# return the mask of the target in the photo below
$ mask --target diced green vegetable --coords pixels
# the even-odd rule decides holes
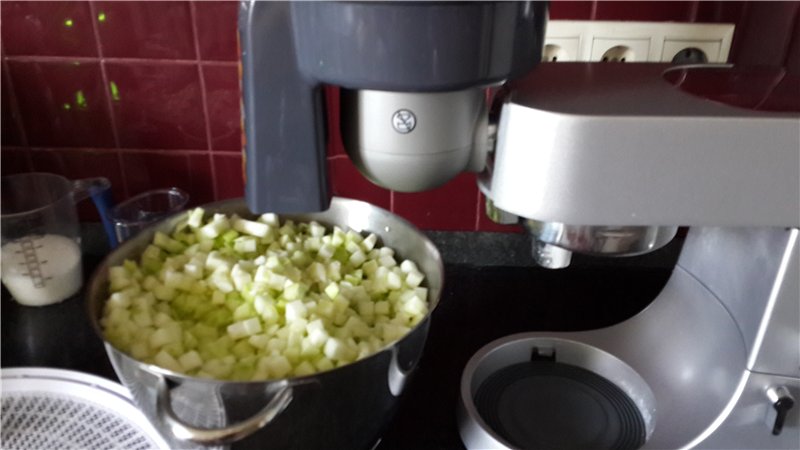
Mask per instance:
[[[207,217],[204,210],[195,207],[170,235],[156,232],[152,244],[145,249],[138,263],[130,260],[109,269],[109,295],[101,322],[106,337],[111,343],[139,360],[196,377],[237,380],[259,380],[308,375],[327,370],[365,358],[404,336],[428,314],[427,288],[422,287],[424,276],[413,261],[397,259],[393,249],[378,246],[378,237],[336,227],[329,231],[319,223],[280,222],[275,214],[265,214],[254,220],[220,214]]]

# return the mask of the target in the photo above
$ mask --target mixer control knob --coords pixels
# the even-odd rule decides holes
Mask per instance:
[[[784,386],[774,386],[767,389],[766,394],[771,404],[771,408],[768,409],[766,420],[768,426],[772,428],[772,435],[779,435],[783,428],[788,412],[794,405],[795,401],[788,389]]]

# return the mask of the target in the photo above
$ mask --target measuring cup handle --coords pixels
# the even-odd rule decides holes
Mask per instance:
[[[72,191],[73,201],[76,203],[102,192],[109,191],[111,184],[107,178],[103,177],[93,177],[91,178],[86,178],[72,181]]]
[[[110,212],[114,202],[110,188],[111,184],[107,178],[103,177],[93,177],[72,181],[72,191],[73,201],[76,203],[90,197],[99,213],[111,249],[117,248],[118,244],[114,230],[114,225],[110,218]]]

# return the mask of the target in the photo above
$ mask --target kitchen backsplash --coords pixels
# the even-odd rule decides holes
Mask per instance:
[[[178,186],[188,191],[194,204],[243,195],[238,66],[236,31],[237,2],[5,2],[2,6],[2,174],[44,170],[73,178],[104,175],[110,179],[118,201],[151,188]],[[738,24],[730,56],[732,61],[759,64],[800,66],[800,58],[788,56],[800,53],[799,3],[725,2],[596,2],[552,2],[550,19],[721,22]],[[336,125],[338,118],[332,116],[328,160],[334,194],[366,200],[401,215],[425,229],[450,230],[518,231],[518,227],[496,226],[483,215],[483,201],[472,174],[463,174],[439,189],[419,194],[396,193],[378,187],[365,180],[345,155]],[[330,110],[338,109],[338,91],[326,90]],[[82,207],[83,214],[91,219],[90,207]]]

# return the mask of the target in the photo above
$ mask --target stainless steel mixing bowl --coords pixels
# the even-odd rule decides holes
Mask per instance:
[[[443,264],[439,253],[430,240],[411,224],[390,212],[361,201],[334,198],[328,211],[299,215],[281,215],[281,220],[314,221],[330,226],[348,227],[356,231],[376,233],[383,244],[395,249],[399,257],[414,260],[426,277],[425,283],[429,291],[429,314],[403,338],[370,357],[330,371],[302,377],[253,382],[235,382],[203,379],[184,375],[141,362],[115,348],[104,339],[105,348],[118,376],[131,392],[138,406],[170,443],[171,447],[232,444],[233,448],[367,448],[375,444],[394,413],[398,398],[421,356],[430,323],[430,315],[439,301],[443,283]],[[149,228],[124,243],[105,259],[91,277],[87,293],[90,318],[98,336],[104,337],[99,322],[108,293],[108,269],[128,259],[136,259],[151,241],[156,231],[170,232],[186,213],[181,213]],[[217,212],[252,217],[242,198],[205,205],[207,213]]]

